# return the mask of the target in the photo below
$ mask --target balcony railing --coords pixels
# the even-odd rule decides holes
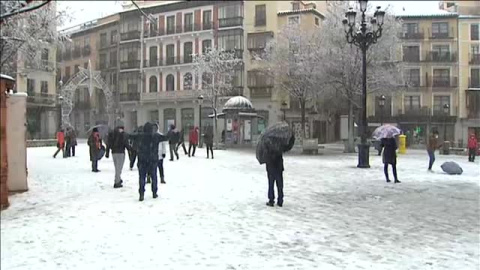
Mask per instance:
[[[196,100],[201,93],[203,93],[202,91],[194,90],[186,90],[180,91],[176,90],[178,91],[164,91],[148,93],[141,93],[141,100],[144,101],[168,100],[170,101],[179,100]]]
[[[166,33],[167,35],[174,34],[175,34],[175,28],[173,27],[169,27],[171,28],[167,28]]]
[[[400,34],[400,38],[405,39],[424,39],[424,35],[425,36],[423,32],[405,32]]]
[[[213,28],[213,22],[203,22],[202,25],[202,29],[205,30],[209,30]]]
[[[192,32],[194,28],[194,25],[192,24],[187,24],[185,25],[184,26],[184,32]]]
[[[73,52],[73,57],[75,58],[79,58],[81,55],[81,50],[78,46],[78,48],[75,48]]]
[[[452,27],[450,31],[446,33],[434,33],[432,32],[430,36],[430,39],[452,39],[454,38],[452,34],[454,32],[453,30],[454,28]]]
[[[54,106],[55,104],[56,99],[56,95],[41,93],[28,93],[27,102],[27,103],[36,105],[45,106]]]
[[[156,67],[161,65],[161,60],[159,59],[147,59],[149,60],[144,60],[144,67]]]
[[[176,31],[174,32],[178,33],[182,33],[183,31],[183,26],[181,25],[177,25],[176,27]]]
[[[451,77],[453,78],[447,77],[438,77],[434,76],[432,79],[432,87],[435,88],[452,88],[457,87],[458,83],[458,77]]]
[[[121,33],[120,37],[121,41],[125,41],[130,40],[140,39],[140,31],[136,30],[134,31],[127,32],[125,33]]]
[[[89,45],[83,47],[82,53],[84,57],[89,56],[91,52],[91,49]]]
[[[470,59],[469,63],[472,64],[479,65],[480,63],[480,53],[476,54],[470,54],[470,58],[469,56]]]
[[[121,102],[132,101],[139,101],[140,99],[140,93],[136,92],[131,92],[133,93],[120,93],[120,100]]]
[[[404,54],[403,57],[403,61],[406,62],[420,62],[420,55],[418,54]]]
[[[449,53],[451,52],[445,53],[439,53],[434,51],[430,51],[427,55],[426,61],[433,62],[454,62],[457,60],[457,56],[456,53]]]
[[[219,27],[222,28],[227,27],[242,26],[243,24],[243,17],[233,17],[231,18],[225,18],[219,19]]]
[[[54,62],[53,62],[46,60],[41,60],[39,61],[25,61],[25,68],[28,69],[40,70],[47,71],[53,71],[54,69]]]
[[[253,87],[249,86],[250,90],[250,96],[253,98],[270,98],[272,95],[272,88],[270,87],[257,87],[251,88]]]
[[[469,77],[469,88],[480,88],[480,78],[473,78]]]
[[[120,63],[120,69],[131,69],[140,68],[140,60],[131,60],[129,61],[124,61]]]
[[[178,63],[176,62],[178,62],[176,57],[174,56],[172,57],[167,57],[166,60],[166,65],[174,65]]]

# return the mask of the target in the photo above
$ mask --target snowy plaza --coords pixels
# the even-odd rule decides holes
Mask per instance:
[[[398,158],[398,173],[401,184],[385,183],[380,156],[371,156],[371,169],[355,169],[357,156],[327,149],[325,155],[311,156],[289,154],[285,155],[285,203],[283,207],[267,207],[267,183],[265,167],[258,164],[253,150],[216,151],[214,160],[206,159],[205,149],[198,149],[196,158],[188,158],[182,154],[179,161],[165,163],[166,185],[159,185],[159,198],[154,199],[147,185],[144,202],[138,202],[138,170],[130,171],[126,162],[123,175],[124,188],[113,190],[114,167],[111,159],[102,159],[99,164],[100,173],[91,173],[87,147],[84,142],[78,146],[77,157],[52,159],[55,147],[28,148],[29,192],[9,196],[11,207],[1,212],[1,269],[23,269],[480,269],[479,162],[469,163],[466,157],[437,155],[433,174],[426,171],[428,159],[424,151],[412,150]],[[458,162],[464,169],[463,175],[451,176],[443,173],[439,166],[446,160]]]

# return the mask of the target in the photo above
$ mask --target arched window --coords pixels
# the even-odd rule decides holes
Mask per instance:
[[[157,80],[156,76],[151,76],[149,79],[149,92],[157,92]]]
[[[183,78],[184,79],[183,84],[183,89],[186,90],[191,90],[192,88],[192,86],[193,78],[191,73],[186,73]]]
[[[172,74],[168,74],[170,75],[167,75],[166,80],[166,91],[174,91],[175,82],[174,76]]]
[[[202,89],[209,89],[211,87],[212,81],[212,74],[211,74],[204,72],[202,75]]]

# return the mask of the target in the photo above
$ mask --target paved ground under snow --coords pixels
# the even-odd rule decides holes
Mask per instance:
[[[434,174],[426,172],[427,154],[420,150],[398,158],[399,176],[403,184],[385,184],[380,157],[372,156],[372,169],[356,169],[356,155],[335,154],[313,157],[288,155],[285,159],[285,203],[283,208],[269,208],[265,206],[267,183],[264,166],[259,166],[252,151],[216,151],[216,160],[206,160],[203,148],[194,159],[182,155],[179,162],[165,162],[167,185],[160,185],[159,199],[153,200],[149,191],[144,202],[138,202],[138,177],[137,170],[124,172],[125,189],[113,189],[113,163],[111,159],[101,161],[99,167],[103,171],[98,174],[91,173],[86,145],[79,145],[77,157],[68,159],[52,158],[54,148],[28,148],[29,192],[10,196],[11,208],[1,212],[1,269],[302,269],[480,269],[480,163],[468,163],[466,157],[438,156]],[[454,160],[462,165],[465,172],[460,176],[449,176],[441,173],[440,164],[447,160]]]

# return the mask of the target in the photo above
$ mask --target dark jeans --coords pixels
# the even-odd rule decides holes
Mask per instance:
[[[98,169],[98,160],[96,159],[92,161],[92,171],[97,171]]]
[[[136,159],[137,155],[137,152],[135,151],[128,151],[130,164],[128,165],[130,165],[130,169],[133,169]]]
[[[395,182],[397,179],[398,181],[396,166],[396,164],[391,164],[393,172]],[[386,179],[389,180],[388,169],[388,165],[390,164],[386,163],[384,165],[384,171]]]
[[[190,157],[192,148],[193,146],[193,151],[192,156],[195,156],[195,153],[197,145],[196,144],[192,144],[190,143],[189,145],[188,154]]]
[[[435,161],[435,152],[432,150],[427,150],[429,157],[429,165],[428,169],[431,170],[433,165]]]
[[[469,148],[468,151],[468,161],[473,162],[474,162],[476,155],[476,149],[474,148]]]
[[[68,141],[66,144],[65,151],[65,157],[70,157],[71,155],[71,145]]]
[[[75,145],[72,145],[71,148],[71,156],[74,157],[75,157]]]
[[[151,178],[152,193],[156,194],[158,189],[157,184],[158,186],[157,175],[157,164],[154,162],[149,162],[145,163],[137,163],[138,168],[139,172],[139,193],[144,195],[147,173]]]
[[[164,172],[163,163],[163,159],[160,159],[158,162],[157,166],[158,166],[159,173],[161,181],[165,180],[164,179]]]
[[[208,143],[207,145],[206,143],[207,157],[208,159],[209,157],[209,153],[211,153],[212,159],[214,158],[213,151],[213,145],[212,143]]]
[[[182,147],[186,156],[188,153],[186,149],[186,147],[184,143],[185,142],[179,142],[177,145],[177,150],[176,148],[178,154],[178,149],[181,145]]]
[[[62,156],[65,157],[64,149],[62,148],[58,148],[56,152],[55,152],[53,157],[56,158],[56,157],[61,150],[62,152]]]
[[[268,192],[268,197],[269,201],[273,203],[275,199],[274,186],[276,182],[278,195],[277,203],[282,205],[284,196],[283,191],[283,171],[279,169],[267,169],[268,183],[269,183]]]
[[[170,160],[174,160],[174,154],[176,157],[178,161],[179,157],[177,149],[176,143],[171,143],[169,144],[170,154]]]

